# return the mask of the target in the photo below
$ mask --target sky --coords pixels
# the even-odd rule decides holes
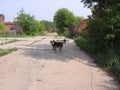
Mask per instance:
[[[25,13],[29,13],[31,15],[36,16],[34,17],[38,20],[44,20],[53,21],[54,16],[57,11],[62,8],[66,8],[70,11],[74,13],[75,16],[84,16],[82,17],[87,18],[88,15],[91,15],[91,13],[90,9],[84,7],[83,3],[80,2],[80,0],[0,0],[0,14],[4,14],[5,16],[5,22],[10,22],[14,21],[14,19],[17,15],[17,13],[23,8],[25,12]]]

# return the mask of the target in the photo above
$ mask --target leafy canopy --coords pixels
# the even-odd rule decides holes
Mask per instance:
[[[65,33],[63,32],[67,32],[65,31],[69,29],[70,26],[74,26],[77,22],[77,20],[75,16],[72,12],[65,8],[62,8],[60,9],[55,13],[54,18],[54,22],[56,23],[56,27],[60,30],[58,30],[58,33],[63,34]],[[66,29],[67,27],[68,29]]]
[[[93,10],[92,8],[92,13],[93,13],[91,17],[90,15],[90,21],[88,27],[88,29],[91,33],[91,37],[93,42],[94,42],[100,46],[105,46],[109,47],[119,45],[120,43],[120,23],[119,25],[120,21],[120,13],[119,8],[120,10],[120,4],[119,0],[81,0],[85,5],[86,6],[89,8],[91,8],[92,6]]]

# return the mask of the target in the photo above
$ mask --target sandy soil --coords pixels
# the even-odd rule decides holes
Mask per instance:
[[[55,37],[56,36],[48,36],[40,36],[28,38],[16,38],[22,41],[13,43],[0,46],[0,48],[9,48],[16,47],[20,49],[15,52],[14,52],[2,57],[0,57],[0,90],[120,90],[120,87],[116,81],[106,72],[102,70],[97,66],[93,62],[93,60],[76,46],[73,40],[69,39],[68,38],[68,43],[64,44],[63,51],[54,53],[51,46],[49,41],[54,39]]]

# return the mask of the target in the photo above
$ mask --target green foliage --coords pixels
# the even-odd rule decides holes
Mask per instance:
[[[67,37],[70,37],[70,32],[68,28],[64,28],[64,34],[63,35]]]
[[[55,13],[54,17],[54,21],[56,25],[56,26],[59,30],[58,31],[59,34],[64,34],[65,29],[68,28],[68,30],[70,26],[74,26],[77,22],[77,20],[73,13],[67,9],[66,8],[62,8],[60,9]]]
[[[97,47],[93,48],[96,53],[88,53],[93,54],[92,56],[94,57],[97,63],[103,67],[107,68],[109,70],[116,76],[119,81],[120,79],[120,23],[120,10],[119,12],[120,6],[120,2],[117,0],[81,0],[88,8],[92,8],[92,16],[89,17],[89,21],[87,29],[90,34],[88,37],[91,44]],[[86,45],[85,48],[84,50],[86,50]]]
[[[83,0],[81,1],[85,3],[85,6],[86,4],[89,8],[89,6],[94,8],[93,12],[93,16],[92,14],[88,27],[89,32],[91,32],[91,37],[93,41],[94,42],[99,44],[97,45],[101,45],[105,47],[106,47],[107,44],[107,47],[115,46],[120,44],[120,24],[117,23],[120,23],[120,11],[119,13],[120,3],[118,1],[114,0],[98,0],[100,1],[96,0]],[[97,4],[94,4],[95,3]]]
[[[8,34],[5,32],[3,32],[1,36],[0,34],[0,37],[17,37],[15,38],[20,37],[29,37],[31,35],[27,35],[23,33],[20,35]]]
[[[18,15],[15,19],[16,24],[22,27],[23,31],[26,35],[34,35],[43,34],[44,30],[44,28],[43,24],[39,22],[36,20],[35,21],[35,17],[30,15],[31,14],[26,14],[23,9],[21,10],[20,11]]]
[[[0,24],[0,32],[5,30],[5,25],[4,24]]]
[[[74,38],[76,45],[80,47],[80,49],[84,50],[88,53],[94,53],[95,52],[94,49],[95,51],[95,46],[94,45],[90,43],[89,39],[86,38],[81,36],[78,36]]]
[[[49,31],[48,30],[56,28],[56,27],[55,23],[50,21],[42,20],[43,21],[39,21],[44,25],[45,29],[45,30]]]
[[[30,26],[31,30],[31,34],[33,35],[37,35],[44,34],[44,29],[45,31],[44,25],[38,21],[34,20],[32,25]]]

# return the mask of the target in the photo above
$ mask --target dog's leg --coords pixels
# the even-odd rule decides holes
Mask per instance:
[[[63,44],[61,44],[60,48],[59,46],[59,51],[62,52],[62,50]]]
[[[60,46],[59,51],[62,52],[62,47],[61,48]]]
[[[53,51],[54,49],[54,54],[57,50],[57,49],[54,45]]]

